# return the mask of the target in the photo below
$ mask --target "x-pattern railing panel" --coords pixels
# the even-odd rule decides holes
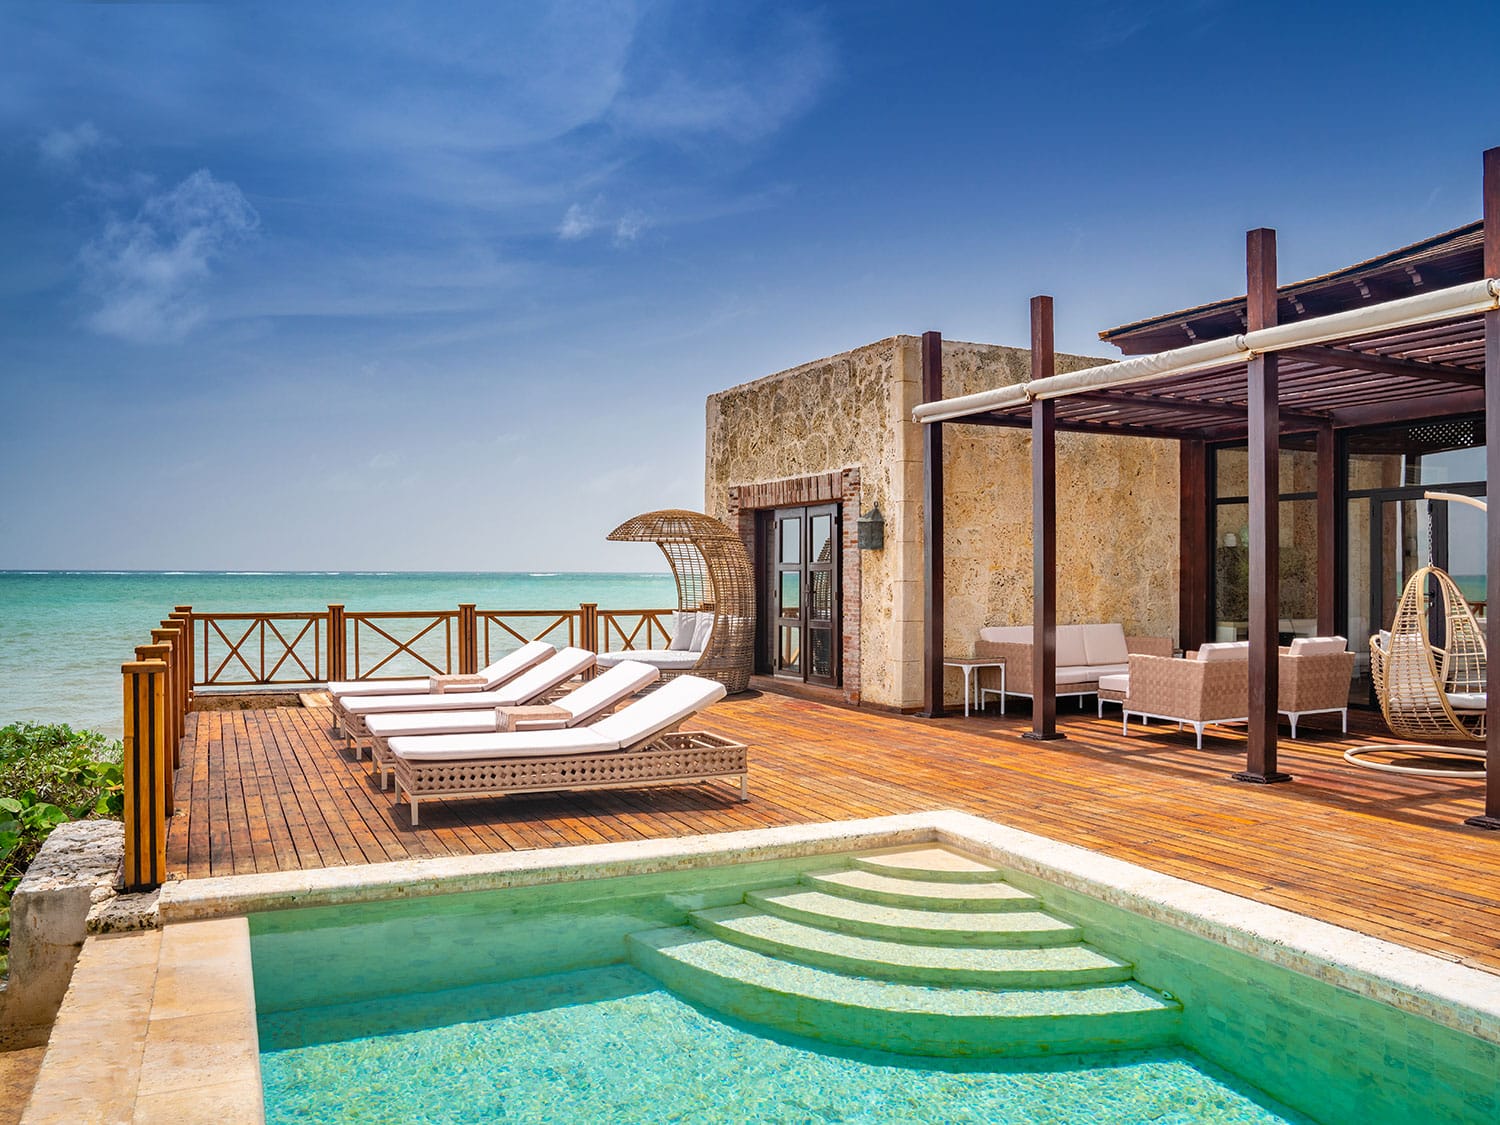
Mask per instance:
[[[405,674],[407,669],[441,675],[449,673],[455,669],[453,635],[457,613],[452,611],[350,612],[345,616],[353,643],[354,661],[351,679],[371,679],[384,668],[391,667],[390,674]],[[371,633],[377,644],[384,642],[380,659],[365,668],[366,657],[361,645],[361,636]],[[395,622],[405,622],[413,631],[398,628]],[[390,623],[388,629],[378,622]]]
[[[534,640],[544,640],[557,645],[573,645],[577,643],[580,612],[576,610],[558,611],[550,610],[500,611],[477,611],[476,617],[483,624],[483,635],[480,647],[479,663],[486,666],[504,652]],[[507,638],[514,641],[514,645],[507,643]]]
[[[326,613],[196,614],[194,620],[202,622],[203,685],[241,686],[273,683],[314,683],[322,680],[323,632]],[[302,675],[281,677],[279,673],[289,664]],[[244,669],[245,679],[232,678],[238,672],[225,673],[233,666]],[[223,657],[215,651],[222,643]],[[305,641],[310,643],[312,651],[307,653]]]
[[[603,651],[626,651],[655,648],[658,638],[665,644],[671,640],[671,633],[662,620],[672,612],[665,610],[600,610],[598,615],[601,623],[601,642]],[[616,637],[620,642],[618,646],[613,643]]]

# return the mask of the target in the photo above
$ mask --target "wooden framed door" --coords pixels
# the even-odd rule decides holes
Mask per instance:
[[[838,505],[832,504],[774,510],[768,525],[764,596],[767,666],[774,676],[837,687],[841,678],[841,648],[840,535]]]

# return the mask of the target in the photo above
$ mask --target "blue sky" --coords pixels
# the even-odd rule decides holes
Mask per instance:
[[[1105,355],[1099,328],[1243,291],[1243,231],[1276,226],[1283,279],[1315,274],[1479,217],[1479,152],[1500,142],[1500,122],[1486,99],[1500,54],[1500,8],[1493,4],[941,3],[34,4],[0,3],[0,567],[618,569],[657,565],[652,556],[602,540],[617,521],[647,507],[702,506],[703,398],[712,391],[899,332],[1022,345],[1030,294],[1055,295],[1060,348]]]

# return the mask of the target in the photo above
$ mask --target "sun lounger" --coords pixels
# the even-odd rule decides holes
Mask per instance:
[[[695,783],[723,777],[739,777],[741,800],[748,800],[746,745],[707,732],[677,730],[680,724],[727,693],[724,685],[695,676],[682,676],[592,725],[571,728],[391,738],[397,802],[404,797],[410,804],[412,825],[418,824],[418,800],[428,797],[495,796],[524,792],[618,788],[660,783]]]
[[[379,775],[381,790],[385,790],[394,760],[388,745],[390,738],[447,734],[490,733],[506,730],[554,729],[584,725],[608,714],[618,703],[650,686],[660,676],[657,668],[638,662],[622,662],[546,705],[438,711],[369,714],[364,721],[371,740],[373,770]]]
[[[335,714],[333,728],[336,733],[342,733],[345,726],[345,701],[359,697],[401,695],[426,695],[435,693],[493,691],[555,653],[555,646],[543,641],[532,641],[509,653],[472,676],[446,675],[389,680],[330,681],[326,688],[332,697]]]
[[[455,711],[469,709],[511,707],[542,701],[551,692],[594,665],[594,654],[586,649],[566,647],[493,691],[415,695],[393,695],[350,698],[343,703],[343,725],[346,737],[356,741],[370,734],[365,721],[369,716],[382,713]]]

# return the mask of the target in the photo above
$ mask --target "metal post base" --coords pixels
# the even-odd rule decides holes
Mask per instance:
[[[1062,733],[1042,734],[1032,731],[1024,732],[1020,737],[1024,740],[1031,741],[1050,741],[1067,740],[1068,736]]]
[[[1272,784],[1294,781],[1292,775],[1278,771],[1264,774],[1247,771],[1240,771],[1231,775],[1232,780],[1253,784]]]
[[[1465,819],[1464,824],[1473,827],[1490,830],[1500,830],[1500,817],[1494,817],[1486,815],[1481,815]]]

